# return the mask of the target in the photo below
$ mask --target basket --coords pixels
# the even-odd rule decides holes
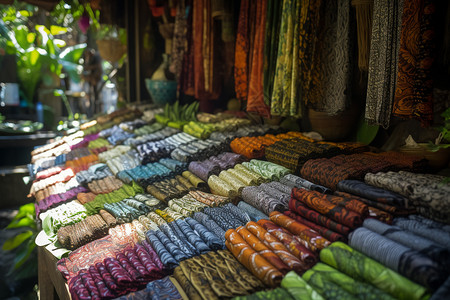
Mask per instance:
[[[100,55],[103,59],[107,61],[112,63],[116,62],[126,53],[127,49],[126,45],[122,44],[119,40],[113,39],[101,39],[103,40],[98,40],[96,41]]]
[[[146,77],[145,81],[146,87],[154,103],[160,106],[164,106],[167,103],[172,104],[176,101],[177,95],[177,81],[152,80]]]

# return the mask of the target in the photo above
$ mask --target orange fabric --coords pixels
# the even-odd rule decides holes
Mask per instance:
[[[287,265],[293,270],[298,273],[304,273],[308,268],[308,266],[291,253],[277,238],[268,232],[261,226],[255,222],[251,221],[246,224],[246,228],[266,245]]]
[[[240,226],[236,230],[241,236],[250,246],[250,247],[261,255],[270,263],[280,271],[284,275],[291,270],[272,250],[268,247],[256,236],[251,233],[246,227]]]
[[[254,251],[245,241],[234,229],[229,229],[225,234],[226,241],[225,244],[228,249],[237,259],[241,263],[265,284],[271,287],[275,287],[279,285],[284,275],[279,271],[271,264],[261,255]]]
[[[271,221],[282,227],[287,229],[293,234],[299,236],[303,240],[304,240],[309,244],[309,248],[314,251],[323,249],[331,244],[328,240],[321,236],[315,231],[303,224],[279,212],[275,211],[269,215]]]

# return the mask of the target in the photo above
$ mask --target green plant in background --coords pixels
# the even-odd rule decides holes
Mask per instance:
[[[48,86],[59,85],[59,79],[62,72],[66,72],[74,82],[80,82],[82,67],[79,63],[87,44],[82,44],[66,47],[66,41],[54,37],[67,33],[70,28],[53,25],[46,26],[33,23],[30,19],[37,10],[32,6],[29,11],[16,9],[15,6],[10,6],[2,14],[2,18],[0,22],[0,47],[5,49],[5,54],[14,54],[17,58],[17,73],[21,91],[24,98],[29,106],[33,106],[33,102],[37,87],[42,83]]]
[[[437,128],[440,132],[434,143],[429,141],[428,146],[431,151],[438,151],[441,149],[450,148],[450,143],[443,143],[441,142],[446,141],[450,142],[450,108],[447,108],[441,115],[444,119],[444,124],[441,126]]]
[[[8,275],[14,276],[17,280],[36,276],[37,272],[37,254],[35,240],[37,233],[37,228],[35,220],[35,207],[33,202],[20,207],[18,212],[6,229],[22,229],[21,232],[5,241],[2,248],[6,251],[14,251],[15,253],[14,264]]]

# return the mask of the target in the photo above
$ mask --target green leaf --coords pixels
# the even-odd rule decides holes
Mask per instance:
[[[27,49],[29,48],[31,44],[28,40],[28,36],[29,32],[27,27],[23,25],[19,25],[14,31],[15,38],[19,46],[23,49]]]
[[[32,227],[33,229],[36,225],[35,221],[31,218],[27,217],[25,217],[21,219],[20,220],[11,222],[6,228],[8,229],[13,228],[28,227]]]
[[[64,40],[58,39],[54,39],[53,41],[56,46],[60,48],[61,48],[66,46],[66,42]]]
[[[53,35],[57,35],[67,33],[68,29],[69,28],[63,27],[52,25],[50,27],[50,33]]]
[[[42,227],[42,228],[44,231],[48,236],[52,236],[54,234],[53,225],[53,221],[51,216],[49,215],[43,220]]]
[[[35,207],[34,203],[29,203],[24,205],[23,205],[19,208],[18,212],[14,218],[13,220],[16,220],[23,217],[28,216],[34,216],[35,214]]]
[[[27,247],[24,247],[19,250],[14,259],[14,269],[19,269],[27,260],[30,256],[32,252],[36,247],[36,245],[33,240],[32,242],[27,244]]]
[[[2,249],[8,251],[16,248],[20,245],[25,241],[31,237],[33,233],[32,232],[31,230],[28,230],[13,237],[5,241],[5,242],[3,245]]]
[[[73,45],[75,46],[68,47],[63,51],[59,54],[59,60],[60,60],[73,63],[78,63],[87,45],[86,43],[82,43],[84,44]]]
[[[29,17],[33,15],[33,13],[26,10],[20,10],[19,12],[21,16],[25,17]]]
[[[35,49],[31,51],[29,56],[30,60],[30,64],[33,65],[35,65],[40,57],[40,55],[39,51]]]
[[[36,34],[31,32],[27,34],[27,42],[31,44],[32,43],[35,41],[36,35]]]

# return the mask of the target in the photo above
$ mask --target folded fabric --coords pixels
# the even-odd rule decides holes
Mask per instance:
[[[286,175],[280,179],[280,183],[284,184],[291,187],[304,188],[310,190],[317,191],[321,193],[326,193],[331,194],[332,192],[331,190],[327,188],[313,183],[300,177],[296,176],[292,174],[288,174]]]
[[[179,198],[183,196],[188,193],[190,189],[190,185],[186,186],[184,183],[188,184],[183,180],[179,181],[177,178],[173,178],[157,182],[147,186],[146,190],[150,194],[159,200],[168,203],[168,201],[175,198]]]
[[[403,229],[425,238],[429,239],[442,246],[450,250],[450,234],[446,231],[439,228],[434,228],[430,226],[419,221],[413,219],[399,218],[395,218],[393,225],[397,226]]]
[[[95,194],[103,194],[110,193],[122,187],[123,183],[123,182],[112,175],[113,176],[109,176],[102,179],[94,180],[87,184],[91,192]]]
[[[319,225],[306,219],[292,211],[285,211],[284,214],[289,217],[316,231],[317,232],[322,236],[331,242],[338,241],[346,242],[347,238],[340,234],[335,232],[328,228]]]
[[[255,137],[247,137],[237,138],[233,140],[230,144],[231,149],[236,153],[240,154],[250,159],[255,158],[260,158],[264,157],[265,152],[265,148],[280,140],[280,139],[275,136],[271,134],[267,134],[267,135]]]
[[[320,250],[330,245],[330,242],[315,231],[301,223],[279,212],[275,211],[269,215],[271,221],[280,226],[288,230],[293,234],[301,238],[305,247],[314,251]]]
[[[208,184],[210,188],[212,193],[225,197],[233,198],[238,196],[238,189],[235,189],[231,184],[226,181],[215,175],[211,175],[208,179]]]
[[[282,243],[274,236],[268,232],[260,225],[254,222],[250,222],[246,224],[246,228],[255,236],[276,254],[290,269],[295,271],[299,273],[303,273],[308,267],[308,266],[291,253],[287,247]]]
[[[382,203],[397,207],[407,207],[408,202],[407,198],[399,194],[371,185],[367,184],[362,181],[354,180],[341,180],[337,185],[337,190],[345,192],[362,197],[373,201]]]
[[[248,214],[251,220],[256,222],[260,220],[261,219],[268,219],[270,218],[266,215],[264,213],[253,206],[243,201],[240,201],[237,206],[240,209],[244,212]]]
[[[327,264],[345,274],[359,281],[368,283],[398,299],[423,299],[428,297],[426,288],[419,285],[402,276],[372,259],[357,251],[342,242],[336,242],[321,251],[320,256],[321,261]]]
[[[299,300],[303,299],[306,300],[323,300],[324,298],[316,291],[308,283],[295,273],[296,272],[290,271],[292,272],[287,273],[281,282],[281,287],[288,291],[292,298]]]
[[[218,239],[220,244],[219,249],[224,248],[225,246],[225,230],[207,215],[201,212],[195,212],[192,218],[203,225],[206,228],[215,235]]]
[[[186,218],[185,221],[188,223],[192,230],[194,230],[208,246],[209,247],[213,250],[223,249],[224,248],[224,244],[223,243],[213,232],[208,229],[203,225],[194,219],[190,218]]]
[[[185,299],[181,294],[185,295],[180,286],[179,290],[177,287],[178,284],[175,279],[167,276],[167,277],[157,280],[148,283],[145,290],[149,298],[157,300],[170,299],[176,300],[180,300]],[[155,123],[158,124],[160,123]]]
[[[250,186],[243,189],[242,194],[242,198],[244,201],[260,210],[267,215],[274,211],[284,211],[287,209],[287,205],[280,199],[275,198],[268,194],[261,188],[257,186]]]
[[[100,163],[102,164],[97,164],[90,166],[87,170],[79,172],[76,175],[77,181],[81,184],[87,184],[94,180],[98,180],[102,179],[106,177],[113,176],[112,172],[106,164]]]
[[[259,220],[257,223],[263,227],[268,232],[274,236],[288,248],[290,252],[296,256],[301,261],[307,266],[311,266],[315,264],[317,260],[316,254],[307,248],[304,241],[292,234],[287,230],[277,225],[271,221],[265,220]]]
[[[208,193],[202,191],[196,190],[194,190],[189,192],[190,197],[191,196],[198,201],[207,205],[213,207],[226,204],[227,203],[231,200],[227,197],[225,197]]]
[[[282,177],[291,172],[290,170],[284,167],[270,162],[254,159],[253,158],[250,162],[246,162],[242,163],[242,165],[260,175],[266,179],[279,181],[281,177]]]
[[[408,198],[409,200],[409,204],[415,207],[424,207],[440,213],[427,215],[426,217],[447,223],[449,223],[448,217],[444,217],[450,213],[450,201],[448,196],[450,192],[450,184],[446,183],[443,183],[445,177],[436,175],[426,174],[418,174],[400,171],[401,172],[373,173],[366,174],[365,179],[364,177],[366,183],[398,193]]]
[[[88,192],[88,190],[82,186],[78,186],[67,191],[59,194],[53,194],[36,203],[35,204],[36,212],[36,216],[39,216],[39,214],[64,202],[68,202],[68,201],[76,199],[78,194]]]
[[[243,173],[246,177],[251,179],[255,184],[250,184],[253,185],[257,185],[262,183],[266,181],[266,179],[258,173],[248,168],[241,164],[236,164],[234,169],[235,169],[241,173]]]
[[[279,288],[275,288],[275,289],[267,291],[260,291],[255,293],[251,295],[236,297],[232,299],[239,300],[244,300],[271,299],[285,299],[289,300],[290,299],[294,299],[285,289]]]
[[[240,263],[241,263],[265,284],[272,287],[278,286],[282,279],[283,274],[279,271],[261,255],[254,251],[237,232],[233,229],[229,229],[225,235],[226,241],[225,243],[227,248],[230,250]]]
[[[363,220],[362,216],[358,213],[354,211],[348,209],[344,206],[337,205],[331,201],[329,195],[319,193],[315,191],[309,191],[302,189],[293,188],[292,193],[292,198],[290,204],[291,209],[295,207],[295,203],[298,201],[312,209],[313,209],[327,217],[331,218],[333,220],[351,228],[355,228],[361,226]],[[341,201],[345,202],[344,205],[351,206],[341,198],[336,196],[330,196],[333,197],[337,197],[335,202],[341,203]]]

